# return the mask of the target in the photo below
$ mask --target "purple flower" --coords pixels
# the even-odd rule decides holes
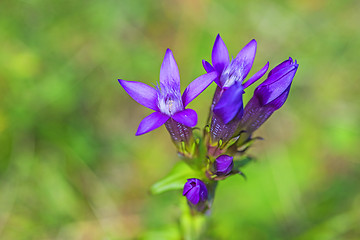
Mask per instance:
[[[220,117],[225,125],[235,118],[241,119],[243,112],[243,106],[242,95],[245,89],[263,76],[268,69],[269,64],[267,63],[261,70],[256,73],[247,81],[243,83],[244,79],[246,78],[252,67],[255,57],[257,45],[256,41],[253,39],[239,52],[235,59],[230,61],[228,51],[225,44],[218,33],[212,51],[212,65],[203,59],[203,66],[207,72],[216,72],[218,77],[214,80],[218,86],[213,101],[213,112]]]
[[[228,155],[222,155],[217,158],[216,159],[214,163],[215,169],[215,174],[218,176],[225,176],[229,174],[232,170],[234,164],[233,163],[233,157]]]
[[[209,86],[216,77],[216,73],[209,73],[199,77],[189,84],[181,96],[180,87],[180,78],[178,68],[176,62],[170,49],[167,49],[160,71],[160,84],[156,89],[140,82],[120,80],[119,78],[119,82],[126,92],[136,101],[142,105],[155,111],[155,112],[144,118],[141,122],[135,135],[140,135],[156,129],[165,123],[170,119],[175,126],[174,122],[182,124],[188,127],[194,127],[197,123],[197,115],[195,111],[191,109],[185,109],[186,106],[199,95],[203,90]]]
[[[283,62],[270,71],[267,79],[256,88],[253,96],[248,103],[245,108],[244,115],[241,121],[240,127],[240,131],[242,130],[246,131],[248,135],[250,134],[263,124],[272,114],[276,110],[280,108],[285,102],[288,96],[293,79],[298,68],[298,65],[296,61],[294,62],[292,58],[290,58]]]
[[[196,205],[201,202],[205,202],[207,200],[208,196],[208,191],[206,187],[205,183],[200,180],[195,178],[190,178],[192,179],[187,179],[187,181],[184,186],[183,192],[183,196],[187,196],[186,197],[191,204]]]

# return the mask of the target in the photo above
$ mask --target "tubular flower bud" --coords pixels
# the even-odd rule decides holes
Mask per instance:
[[[293,79],[295,75],[298,68],[298,65],[296,61],[294,62],[292,58],[290,58],[283,62],[270,71],[267,79],[256,88],[253,96],[250,100],[246,106],[244,111],[244,115],[239,126],[239,131],[245,131],[249,135],[262,125],[272,114],[272,113],[278,109],[284,104],[287,99]]]

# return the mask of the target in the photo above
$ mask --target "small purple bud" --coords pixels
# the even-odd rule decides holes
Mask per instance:
[[[195,178],[190,178],[192,179],[187,179],[187,181],[184,186],[183,192],[183,196],[187,196],[186,197],[191,204],[196,205],[201,202],[205,202],[207,200],[208,196],[208,191],[206,187],[205,183],[200,180]]]
[[[215,174],[219,176],[225,176],[229,174],[232,170],[234,164],[233,163],[233,157],[228,155],[222,155],[217,158],[216,159],[214,164],[215,166]]]

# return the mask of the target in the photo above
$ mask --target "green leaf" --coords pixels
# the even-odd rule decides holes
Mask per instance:
[[[181,161],[174,166],[174,167],[167,176],[160,180],[154,184],[152,186],[150,190],[152,194],[157,194],[165,192],[171,190],[175,190],[182,189],[185,183],[188,178],[197,178],[201,177],[201,173],[195,170],[188,166],[185,162]]]

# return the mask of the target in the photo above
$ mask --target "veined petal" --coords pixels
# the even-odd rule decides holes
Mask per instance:
[[[245,89],[251,85],[263,76],[267,71],[269,67],[269,62],[267,62],[267,64],[261,69],[256,73],[247,81],[243,84],[244,89]]]
[[[242,97],[243,93],[243,88],[240,82],[235,82],[229,89],[225,90],[221,97],[219,101],[215,106],[213,111],[216,115],[220,117],[222,121],[226,124],[230,122],[236,116],[240,113],[242,114],[243,110],[243,101]]]
[[[170,117],[159,112],[155,112],[151,114],[143,119],[140,124],[136,133],[137,136],[140,135],[144,134],[157,128],[164,124],[169,118]]]
[[[186,109],[180,112],[175,113],[171,118],[178,122],[183,124],[186,126],[191,127],[195,127],[197,123],[197,114],[194,110],[190,109]]]
[[[135,101],[144,106],[153,110],[158,111],[157,100],[157,93],[155,89],[143,83],[134,81],[127,81],[120,79],[118,79],[118,80],[120,84],[124,89]]]
[[[215,71],[208,73],[201,76],[192,81],[185,90],[182,96],[182,99],[184,107],[185,107],[194,99],[201,93],[218,77],[218,73]]]
[[[218,34],[215,41],[212,52],[212,63],[214,67],[219,74],[220,74],[229,63],[229,54],[226,46],[219,34]]]
[[[160,81],[161,87],[170,88],[175,89],[175,90],[180,92],[180,77],[178,68],[172,52],[170,49],[167,49],[164,58],[160,71]]]
[[[242,72],[241,77],[242,75],[242,80],[246,78],[252,67],[255,57],[257,47],[257,43],[255,39],[253,39],[240,51],[234,60],[236,59],[240,66],[238,67],[242,68]]]

